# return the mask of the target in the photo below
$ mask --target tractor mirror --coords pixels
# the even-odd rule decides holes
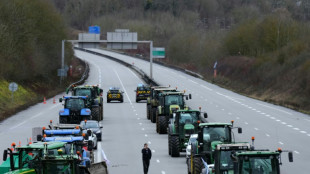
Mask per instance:
[[[103,93],[103,89],[100,89],[100,93]]]
[[[104,126],[100,126],[101,130],[103,127]]]
[[[3,155],[3,161],[6,161],[7,157],[7,152],[8,154],[7,150],[4,150]]]
[[[42,135],[38,134],[40,135],[37,135],[37,141],[42,141]]]
[[[189,95],[189,99],[192,99],[192,95],[190,93]]]
[[[293,153],[292,152],[288,152],[288,154],[289,162],[293,162]]]
[[[60,104],[63,100],[62,98],[59,98],[59,99]]]
[[[241,134],[242,132],[242,128],[238,128],[238,133]]]
[[[176,113],[173,113],[173,118],[177,117],[176,116]]]
[[[206,113],[204,113],[204,118],[208,118],[208,114]]]
[[[186,98],[187,101],[189,99],[187,95]]]

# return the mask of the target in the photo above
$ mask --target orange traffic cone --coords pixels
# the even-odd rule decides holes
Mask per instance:
[[[46,98],[44,96],[44,100],[43,104],[46,104]]]
[[[54,96],[53,100],[53,104],[56,104],[56,101]]]

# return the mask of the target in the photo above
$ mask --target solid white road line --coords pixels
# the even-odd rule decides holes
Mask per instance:
[[[277,108],[266,105],[258,103],[256,103],[256,104],[269,108],[282,112],[290,115],[294,115],[292,113],[284,111],[280,109],[277,109]]]
[[[212,89],[207,87],[203,85],[199,85],[202,87],[208,90],[212,91]]]
[[[265,135],[268,137],[270,137],[270,135],[268,134]]]
[[[158,163],[160,163],[160,160],[158,159],[155,161]]]
[[[118,73],[114,70],[114,71],[118,78],[121,84],[123,89],[124,89],[126,95],[130,103],[132,103],[130,99],[124,86],[120,78]]]
[[[293,151],[297,154],[299,154],[299,152],[297,151]]]
[[[29,118],[32,119],[33,119],[41,115],[43,113],[41,112]]]
[[[11,127],[10,130],[12,130],[26,123],[26,121],[24,121],[20,123],[15,126]]]
[[[284,143],[283,144],[280,140],[279,144],[283,145]]]

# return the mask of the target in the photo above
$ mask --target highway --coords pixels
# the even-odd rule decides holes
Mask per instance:
[[[290,173],[307,174],[310,169],[309,162],[310,150],[307,148],[310,143],[310,116],[282,107],[277,106],[243,96],[178,71],[154,64],[154,78],[159,84],[175,86],[180,90],[185,90],[193,96],[192,100],[187,101],[188,105],[193,108],[197,108],[201,106],[203,111],[207,111],[209,116],[208,122],[226,122],[235,121],[235,125],[243,127],[243,134],[239,134],[235,133],[236,141],[249,141],[253,135],[256,139],[255,144],[257,148],[267,148],[275,150],[279,147],[286,150],[292,150],[294,153],[294,162],[289,164],[286,152],[282,156],[283,164],[281,173]],[[75,50],[76,56],[89,62],[91,70],[89,77],[85,84],[99,84],[104,90],[104,95],[109,87],[116,86],[121,88],[124,92],[124,103],[106,103],[105,97],[104,110],[103,130],[102,141],[98,146],[95,157],[97,161],[101,161],[102,157],[101,153],[103,149],[110,162],[109,166],[109,170],[111,174],[127,173],[134,174],[143,173],[142,167],[141,150],[146,141],[153,152],[149,174],[179,174],[186,173],[186,167],[184,154],[178,158],[173,158],[169,157],[167,148],[168,144],[167,139],[167,135],[158,135],[155,130],[155,125],[146,119],[146,110],[145,103],[135,103],[135,95],[134,90],[141,81],[133,71],[126,67],[115,62],[96,55],[91,54]],[[62,105],[60,104],[53,104],[52,99],[49,99],[46,104],[41,103],[33,106],[5,120],[0,123],[0,136],[2,139],[0,145],[0,157],[5,148],[9,147],[12,142],[18,143],[20,139],[24,145],[27,137],[31,137],[31,131],[32,127],[43,126],[47,125],[50,119],[58,122],[58,112]],[[149,63],[145,61],[117,53],[91,49],[134,64],[145,72],[149,73]],[[65,94],[59,94],[56,98],[57,99]]]

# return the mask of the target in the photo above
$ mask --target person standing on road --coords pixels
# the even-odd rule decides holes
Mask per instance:
[[[144,174],[147,174],[148,172],[150,162],[152,155],[151,151],[148,147],[148,144],[146,143],[145,142],[144,147],[142,150],[142,156],[143,164]]]

